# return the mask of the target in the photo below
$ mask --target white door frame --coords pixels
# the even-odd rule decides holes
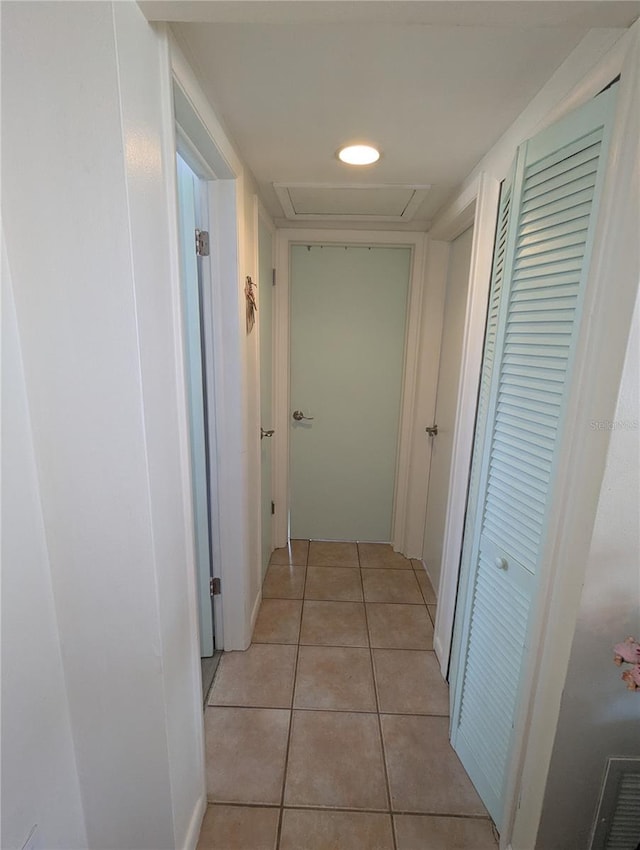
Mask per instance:
[[[532,611],[532,652],[523,675],[524,684],[519,714],[516,720],[516,740],[507,783],[504,826],[500,844],[501,850],[528,850],[535,845],[562,694],[579,605],[584,572],[608,448],[608,434],[588,427],[592,420],[613,419],[631,319],[638,288],[637,232],[640,227],[636,190],[640,176],[637,150],[640,119],[640,89],[637,78],[637,64],[640,59],[640,23],[636,23],[597,64],[588,69],[573,85],[558,91],[554,84],[532,103],[529,115],[520,119],[516,133],[507,134],[483,162],[496,194],[493,217],[486,218],[485,258],[490,270],[497,210],[497,184],[505,176],[518,144],[593,97],[618,74],[622,73],[603,195],[595,235],[584,309],[585,319],[577,345],[574,377],[566,413],[566,430],[556,482],[557,502],[565,507],[551,522],[536,607]],[[455,557],[443,563],[442,588],[447,585],[448,608],[437,611],[435,642],[443,669],[447,667],[451,644],[450,620],[460,564]],[[458,400],[477,394],[485,319],[477,329],[477,357],[471,356]],[[431,233],[436,236],[447,235],[447,219],[455,219],[455,209],[463,210],[475,193],[471,184],[440,218]],[[460,487],[455,502],[451,495],[448,508],[463,523],[467,488]],[[458,541],[455,518],[447,516],[447,541]],[[617,281],[616,299],[609,298],[609,282]],[[464,441],[470,458],[473,427]],[[482,214],[477,200],[476,229]]]
[[[471,225],[473,233],[459,383],[454,431],[440,579],[434,636],[434,650],[439,661],[443,678],[447,676],[450,656],[467,497],[475,424],[493,253],[493,246],[500,188],[500,182],[482,172],[465,192],[436,221],[430,233],[432,240],[451,243]]]
[[[261,311],[261,293],[264,287],[274,285],[272,280],[263,281],[260,276],[259,239],[259,224],[265,225],[271,234],[272,250],[272,266],[275,267],[276,255],[276,230],[271,217],[258,196],[254,195],[253,215],[254,245],[254,258],[255,280],[257,287],[258,320],[255,327],[256,333],[256,370],[258,377],[257,385],[258,395],[257,409],[261,419],[261,323],[260,319]],[[275,298],[272,298],[272,359],[274,359],[275,331]],[[256,564],[257,574],[257,586],[261,588],[263,579],[261,556]],[[275,382],[274,369],[272,369],[272,403],[273,415],[275,420]],[[276,502],[273,482],[274,470],[274,457],[275,453],[272,449],[272,476],[271,499]],[[259,533],[258,537],[261,547],[262,539],[262,511],[258,510]],[[275,523],[272,515],[271,522],[271,533],[272,547],[275,548]],[[260,442],[257,443],[258,454],[257,463],[261,471],[261,461]],[[276,427],[269,423],[260,422],[260,426],[265,428]],[[259,493],[262,494],[262,486]],[[261,598],[261,590],[259,596]]]
[[[213,355],[205,376],[209,397],[213,402],[208,418],[210,444],[218,449],[211,458],[211,519],[214,568],[221,579],[222,593],[215,600],[214,609],[216,649],[245,649],[250,640],[251,628],[246,606],[249,593],[248,557],[249,536],[246,519],[246,456],[244,433],[244,398],[243,327],[239,260],[241,249],[238,221],[242,214],[242,166],[170,30],[167,35],[172,76],[170,98],[173,104],[172,126],[175,131],[173,149],[181,152],[198,175],[207,181],[211,245],[211,256],[208,292],[211,297],[203,305],[203,322]],[[191,493],[190,470],[187,461],[183,466],[185,478],[185,492]],[[185,507],[186,521],[192,525],[191,498]],[[177,199],[175,173],[170,195]],[[174,309],[181,320],[182,308],[179,301]],[[180,322],[179,345],[184,341]],[[183,363],[182,349],[177,360]],[[188,458],[187,444],[182,450]]]
[[[392,526],[392,543],[394,548],[412,557],[406,546],[408,504],[411,490],[411,450],[415,421],[420,339],[424,332],[422,318],[425,297],[424,274],[426,234],[392,231],[373,231],[293,229],[277,230],[274,344],[274,404],[275,424],[273,469],[276,510],[274,529],[274,546],[281,547],[287,545],[290,499],[289,462],[290,371],[289,366],[290,334],[290,247],[295,244],[323,244],[409,247],[412,251],[411,275],[408,304],[401,409],[397,455]],[[436,314],[435,321],[442,318],[440,314]]]

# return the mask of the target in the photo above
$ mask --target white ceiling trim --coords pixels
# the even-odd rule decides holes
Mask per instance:
[[[149,21],[232,23],[333,22],[340,23],[400,23],[435,26],[477,27],[494,26],[536,27],[540,28],[578,26],[586,29],[606,27],[629,27],[640,11],[640,4],[634,0],[534,0],[419,0],[311,0],[160,0],[138,0],[138,5]]]
[[[366,221],[373,222],[406,223],[411,222],[431,188],[430,184],[363,184],[319,183],[273,183],[273,187],[282,206],[286,219],[290,221],[330,221],[341,222]],[[407,194],[406,204],[400,214],[383,215],[366,213],[366,206],[360,211],[352,213],[301,213],[296,210],[294,200],[290,191],[295,189],[316,190],[320,193],[324,191],[330,191],[338,193],[344,190],[361,190],[374,192],[382,190],[405,190]]]

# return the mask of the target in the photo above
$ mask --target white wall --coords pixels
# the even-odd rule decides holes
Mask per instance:
[[[0,846],[6,850],[22,847],[33,825],[38,825],[39,846],[55,850],[85,847],[87,842],[78,778],[47,551],[10,276],[3,241],[2,272],[2,602],[1,614],[2,678],[2,820]]]
[[[183,378],[179,333],[179,294],[174,253],[175,223],[167,213],[174,205],[173,151],[169,149],[169,64],[164,41],[148,25],[134,2],[122,3],[2,3],[3,224],[12,275],[38,479],[72,733],[86,827],[68,799],[57,817],[69,828],[55,846],[162,850],[194,844],[204,804],[202,734]],[[36,734],[44,725],[64,747],[65,715],[42,711],[4,716],[3,739],[26,736],[37,746]],[[18,841],[28,833],[43,806],[23,798],[21,807],[3,808],[3,828]],[[63,790],[52,759],[41,762],[41,798],[51,807]],[[37,617],[25,589],[18,615],[28,618],[37,642],[47,644],[52,622]],[[3,790],[27,783],[32,755],[4,764]],[[14,639],[9,644],[9,664],[20,663],[24,648]],[[36,563],[22,581],[36,582]],[[66,793],[73,798],[72,777]],[[29,680],[38,671],[25,669]]]
[[[640,520],[637,497],[640,492],[640,301],[636,308],[614,419],[596,420],[588,425],[605,440],[610,436],[606,466],[591,545],[549,772],[540,827],[536,844],[537,850],[565,850],[570,847],[587,848],[607,758],[611,756],[640,756],[640,695],[627,690],[619,668],[613,664],[613,645],[631,634],[640,638]]]

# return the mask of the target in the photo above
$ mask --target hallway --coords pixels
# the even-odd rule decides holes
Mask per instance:
[[[436,597],[420,562],[406,560],[387,545],[293,541],[290,548],[275,551],[263,585],[263,600],[249,650],[224,654],[205,711],[208,807],[197,850],[449,850],[490,850],[497,846],[487,814],[448,742],[448,693],[432,648]]]

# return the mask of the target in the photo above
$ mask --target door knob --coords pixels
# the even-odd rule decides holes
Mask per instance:
[[[294,420],[299,422],[305,420],[309,421],[314,419],[314,417],[309,417],[305,416],[303,412],[298,410],[295,410],[292,415]]]
[[[434,426],[426,427],[425,429],[426,433],[431,437],[437,436],[438,432],[438,428],[437,424],[432,425]]]
[[[266,430],[261,427],[260,432],[260,436],[261,440],[266,437],[272,437],[274,433],[274,429]]]
[[[506,571],[508,568],[508,562],[505,558],[501,557],[496,557],[494,563],[497,568]]]

